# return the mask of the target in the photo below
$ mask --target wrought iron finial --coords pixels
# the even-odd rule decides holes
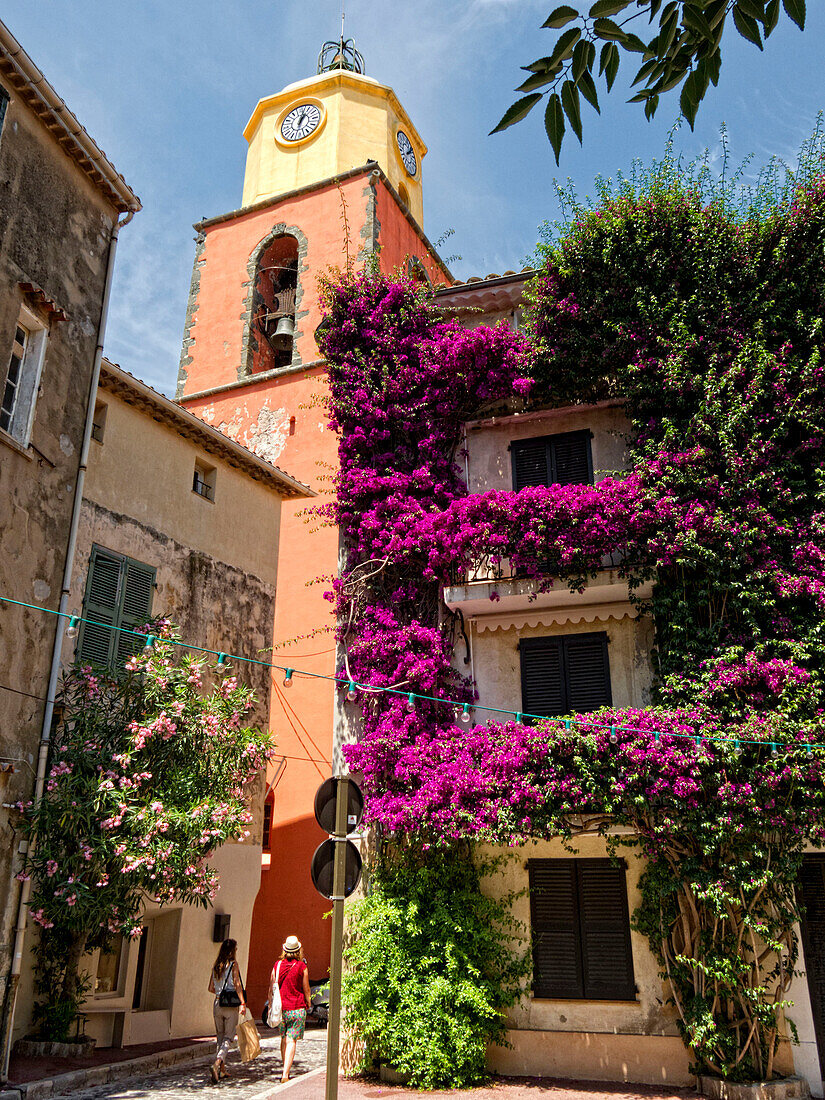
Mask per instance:
[[[317,74],[341,69],[361,74],[365,74],[364,58],[356,48],[352,39],[345,39],[342,32],[341,38],[337,41],[328,41],[324,43],[318,58]]]

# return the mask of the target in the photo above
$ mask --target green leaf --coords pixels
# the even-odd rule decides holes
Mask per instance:
[[[765,38],[769,36],[775,28],[778,22],[780,7],[780,0],[770,0],[766,6],[765,21],[763,31]]]
[[[738,4],[733,9],[733,16],[734,24],[740,35],[757,46],[761,51],[763,48],[759,27],[756,21],[742,12]]]
[[[534,93],[518,100],[508,109],[496,127],[490,132],[491,134],[499,132],[524,119],[533,107],[542,97],[540,93]]]
[[[802,30],[804,30],[806,17],[806,7],[805,0],[782,0],[783,6],[786,13],[799,27]]]
[[[683,8],[682,15],[682,19],[683,25],[702,37],[708,40],[712,37],[712,30],[702,12],[698,7],[686,3]]]
[[[644,109],[645,116],[648,121],[652,119],[658,106],[659,100],[659,96],[654,94],[646,103]]]
[[[564,26],[572,20],[579,17],[579,12],[568,5],[562,5],[554,10],[543,24],[543,28],[555,29],[559,29]]]
[[[737,6],[741,9],[743,13],[760,22],[764,23],[766,20],[764,0],[737,0]]]
[[[703,87],[704,79],[698,69],[691,72],[685,81],[680,98],[680,107],[692,130],[693,128],[698,106],[703,96]]]
[[[562,33],[557,42],[552,55],[550,65],[551,68],[555,65],[567,59],[573,52],[575,45],[581,37],[581,32],[580,28],[572,28]]]
[[[589,17],[595,19],[595,18],[608,17],[619,13],[629,6],[631,0],[597,0],[590,9],[589,13]]]
[[[623,46],[628,51],[647,54],[646,53],[650,52],[650,47],[643,40],[633,33],[627,32],[624,37]]]
[[[608,91],[611,89],[618,71],[620,59],[619,50],[615,43],[608,43],[602,49],[600,59],[600,72],[604,72]]]
[[[555,155],[556,164],[559,165],[559,156],[565,129],[564,116],[560,99],[558,94],[554,93],[549,97],[545,113],[545,128]]]
[[[582,140],[582,131],[580,109],[579,94],[575,84],[570,80],[566,80],[562,86],[561,97],[562,106],[572,129],[581,144]]]
[[[594,43],[587,40],[582,40],[577,43],[573,53],[571,71],[573,80],[578,82],[583,73],[592,69],[592,67],[596,52]]]
[[[578,84],[579,90],[584,97],[594,108],[600,114],[600,108],[598,102],[597,92],[594,80],[590,71],[585,71],[579,79]]]
[[[717,50],[707,58],[707,62],[709,74],[709,78],[713,85],[717,87],[720,74],[721,64],[721,51]]]
[[[542,87],[555,81],[562,70],[562,66],[558,65],[550,70],[533,74],[524,81],[516,90],[524,92],[531,92],[538,88]]]
[[[601,18],[594,22],[593,29],[596,35],[603,40],[624,42],[626,34],[616,23],[609,19]]]
[[[525,71],[537,73],[551,68],[552,56],[545,56],[526,66],[520,66]]]

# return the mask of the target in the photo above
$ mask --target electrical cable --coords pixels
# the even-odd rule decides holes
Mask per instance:
[[[287,679],[297,676],[328,681],[347,687],[346,699],[353,702],[359,691],[368,694],[392,694],[412,700],[442,704],[455,710],[459,720],[469,722],[470,709],[511,716],[519,723],[526,719],[555,722],[570,731],[574,725],[609,731],[611,743],[615,743],[618,733],[652,733],[658,743],[661,737],[694,741],[697,747],[704,743],[727,743],[738,747],[748,744],[770,747],[773,754],[780,748],[790,749],[805,748],[809,756],[813,748],[825,750],[825,743],[813,742],[773,742],[738,737],[670,732],[652,730],[642,731],[635,728],[596,720],[588,717],[558,718],[421,694],[399,686],[385,687],[359,683],[346,676],[337,676],[303,670],[250,657],[228,653],[182,641],[163,639],[178,647],[218,657],[218,670],[226,672],[230,661],[256,665],[284,672]],[[69,620],[72,626],[85,623],[143,639],[149,649],[155,640],[155,636],[148,633],[101,622],[81,615],[63,612],[0,595],[0,602],[31,609]]]

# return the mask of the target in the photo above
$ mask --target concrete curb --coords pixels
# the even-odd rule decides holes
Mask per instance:
[[[195,1046],[175,1048],[129,1060],[77,1070],[47,1079],[23,1083],[6,1092],[0,1093],[0,1100],[43,1100],[88,1088],[92,1088],[132,1077],[146,1076],[187,1065],[205,1065],[214,1059],[213,1043],[203,1043]]]

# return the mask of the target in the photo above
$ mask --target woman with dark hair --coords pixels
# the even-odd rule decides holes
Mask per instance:
[[[282,1021],[280,1026],[282,1067],[282,1082],[288,1081],[290,1071],[295,1054],[298,1040],[303,1038],[307,1011],[311,1006],[311,993],[306,962],[303,955],[301,942],[294,936],[289,936],[282,946],[282,953],[271,974],[269,1003],[272,1004],[272,996],[276,980],[280,991],[282,1010]]]
[[[222,944],[210,975],[209,991],[215,994],[213,1013],[215,1023],[217,1047],[216,1059],[210,1068],[211,1076],[214,1083],[226,1075],[225,1064],[230,1046],[235,1036],[240,1011],[246,1011],[244,990],[236,957],[237,945],[235,939],[225,939]]]

